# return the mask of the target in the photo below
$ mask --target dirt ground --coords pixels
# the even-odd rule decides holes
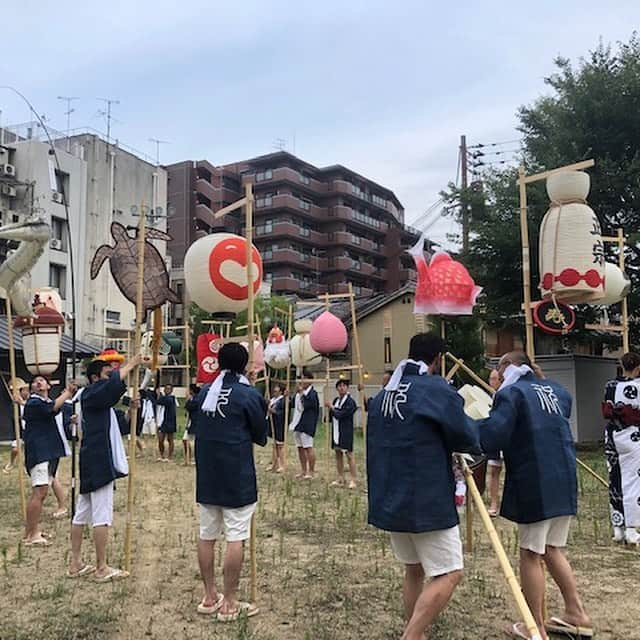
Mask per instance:
[[[400,586],[402,571],[391,555],[387,536],[366,525],[366,495],[362,481],[355,492],[328,486],[334,478],[321,432],[318,438],[318,477],[312,481],[295,481],[295,450],[288,449],[289,470],[283,477],[263,471],[271,456],[268,449],[258,451],[260,501],[257,513],[258,604],[262,612],[255,618],[225,625],[195,613],[202,594],[196,556],[198,525],[194,493],[194,467],[184,467],[181,450],[174,464],[158,464],[152,442],[147,439],[147,450],[137,466],[132,578],[119,583],[99,585],[89,579],[71,580],[64,576],[69,555],[68,522],[52,520],[53,500],[47,497],[44,529],[55,534],[54,545],[45,549],[23,547],[16,471],[0,477],[0,640],[151,639],[211,638],[269,640],[349,640],[353,639],[394,640],[400,637],[403,624]],[[638,606],[640,553],[611,544],[605,490],[588,475],[580,474],[580,514],[573,526],[569,550],[582,593],[601,640],[639,639]],[[474,554],[466,553],[465,579],[431,635],[437,639],[503,638],[505,625],[515,617],[515,607],[478,517],[474,522]],[[110,543],[110,562],[116,566],[122,562],[125,521],[126,481],[119,481],[116,496],[116,517]],[[517,543],[514,526],[500,518],[496,522],[506,550],[515,566]],[[557,590],[549,583],[548,606],[550,613],[561,611]],[[604,474],[601,453],[582,454],[583,459]],[[70,466],[67,459],[61,464],[60,477],[68,489]],[[248,596],[248,561],[240,589]],[[92,544],[85,539],[85,559],[91,561]],[[217,575],[221,575],[219,553],[216,559]]]

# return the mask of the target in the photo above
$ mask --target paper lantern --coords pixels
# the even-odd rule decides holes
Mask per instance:
[[[617,265],[610,263],[605,263],[605,273],[604,296],[596,301],[594,304],[606,306],[615,304],[622,301],[629,293],[631,286],[631,282],[629,278]]]
[[[469,417],[475,420],[483,419],[488,417],[492,406],[492,398],[484,390],[477,386],[466,384],[458,390],[458,394],[464,399],[464,411]]]
[[[292,339],[290,344],[291,358],[292,364],[298,368],[306,366],[312,366],[321,362],[322,356],[313,349],[310,342],[309,334],[312,328],[312,320],[299,320],[293,323],[296,334]]]
[[[63,313],[63,305],[61,297],[57,289],[49,287],[42,287],[35,290],[34,294],[40,304],[43,304],[48,307],[54,309],[60,313]]]
[[[543,298],[553,297],[567,303],[590,303],[601,299],[604,294],[605,271],[604,248],[600,224],[594,212],[586,203],[589,187],[589,176],[582,172],[564,172],[550,176],[547,180],[547,191],[552,203],[541,224],[539,241],[540,269],[540,287]]]
[[[424,255],[424,235],[408,252],[413,256],[418,273],[414,304],[414,313],[419,314],[468,315],[472,313],[478,295],[482,291],[482,287],[477,286],[466,268],[460,263],[454,260],[445,252],[436,252],[428,265]]]
[[[182,340],[172,331],[161,333],[160,342],[158,352],[158,365],[163,366],[167,364],[169,355],[178,355],[182,350]],[[141,353],[147,358],[152,358],[153,352],[153,331],[148,331],[142,334],[141,345]]]
[[[256,339],[254,341],[252,366],[249,371],[253,373],[259,373],[264,370],[265,366],[264,355],[264,351],[263,346],[260,340]],[[242,346],[249,352],[249,346],[248,342],[241,342]]]
[[[190,246],[184,258],[184,272],[186,286],[191,300],[204,310],[213,313],[228,312],[237,313],[247,309],[248,303],[248,292],[246,266],[246,241],[243,237],[228,233],[214,233],[199,239]],[[262,260],[255,246],[252,246],[252,269],[254,294],[258,293],[261,285],[263,273]]]
[[[40,305],[34,309],[34,316],[16,318],[14,326],[22,329],[22,336],[23,354],[26,367],[32,375],[50,375],[56,371],[60,363],[60,343],[61,331],[64,324],[64,318],[58,311],[44,305]]]
[[[264,358],[267,365],[272,368],[277,369],[286,368],[290,363],[289,342],[284,337],[282,330],[276,325],[270,330],[265,344],[264,353]]]
[[[320,354],[328,354],[340,352],[346,348],[348,341],[348,337],[346,327],[340,319],[329,311],[325,311],[317,318],[313,322],[309,336],[311,347]]]

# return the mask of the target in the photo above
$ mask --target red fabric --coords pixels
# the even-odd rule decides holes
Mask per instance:
[[[582,280],[590,287],[595,289],[604,284],[604,279],[597,270],[592,269],[581,275],[576,269],[568,268],[563,270],[560,274],[554,277],[552,273],[545,273],[542,279],[542,287],[547,290],[551,290],[555,281],[559,282],[563,285],[568,287],[575,286]]]
[[[206,384],[214,381],[219,373],[218,362],[218,348],[212,349],[212,342],[220,337],[216,334],[212,333],[206,333],[198,336],[196,343],[196,356],[198,364],[197,375],[197,383],[202,384]]]

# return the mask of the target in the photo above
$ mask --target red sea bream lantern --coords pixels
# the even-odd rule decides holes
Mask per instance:
[[[413,256],[418,274],[414,306],[414,313],[430,315],[470,315],[482,288],[477,286],[465,266],[454,260],[445,252],[436,252],[428,265],[424,253],[424,235],[408,252]]]
[[[326,355],[343,351],[346,347],[348,342],[348,337],[346,327],[340,319],[329,311],[325,311],[317,318],[313,322],[309,336],[311,347],[317,352],[321,354]]]
[[[64,317],[53,308],[43,305],[35,307],[33,317],[17,317],[13,326],[22,330],[22,344],[25,364],[30,373],[34,375],[50,375],[58,369],[60,362],[60,342],[62,329],[64,325]]]
[[[583,172],[573,171],[550,175],[546,184],[551,204],[541,224],[539,243],[540,265],[540,287],[543,298],[555,298],[566,303],[595,303],[604,296],[605,272],[605,257],[600,224],[595,214],[585,201],[590,187],[589,175]]]
[[[246,241],[243,237],[228,233],[214,233],[206,236],[198,240],[189,247],[184,260],[185,283],[191,300],[204,310],[213,313],[231,312],[237,313],[247,309],[248,303],[248,293],[246,259]],[[256,295],[261,287],[263,273],[262,260],[255,246],[252,246],[252,257],[253,290]]]

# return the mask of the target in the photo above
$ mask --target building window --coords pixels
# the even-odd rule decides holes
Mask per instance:
[[[67,204],[69,204],[70,199],[69,196],[69,174],[65,172],[59,171],[57,168],[55,171],[55,183],[56,187],[55,191],[58,193],[63,194]]]
[[[303,237],[309,237],[310,235],[310,230],[307,226],[303,226],[300,230],[300,235]]]
[[[272,179],[273,177],[273,173],[271,169],[268,169],[256,174],[256,182],[258,182]]]
[[[66,220],[52,216],[51,221],[51,235],[50,248],[65,252],[67,251],[67,243]]]
[[[110,310],[106,310],[106,322],[112,324],[120,324],[121,313],[117,311]]]
[[[264,275],[264,280],[267,282],[271,283],[273,280],[273,273],[269,272],[265,272]]]
[[[272,206],[273,202],[272,198],[271,196],[267,196],[265,197],[256,199],[256,208],[258,208]]]
[[[58,290],[61,298],[66,300],[66,267],[62,265],[51,263],[50,268],[49,286]]]
[[[372,198],[371,199],[373,203],[381,207],[386,209],[387,207],[387,203],[386,199],[381,197],[374,194],[372,194]]]
[[[310,210],[311,203],[305,200],[301,199],[299,199],[299,206],[304,210]]]
[[[354,234],[351,235],[351,236],[353,244],[360,245],[361,245],[361,237]]]
[[[303,174],[300,174],[300,181],[304,184],[310,184],[310,178],[307,176]]]

